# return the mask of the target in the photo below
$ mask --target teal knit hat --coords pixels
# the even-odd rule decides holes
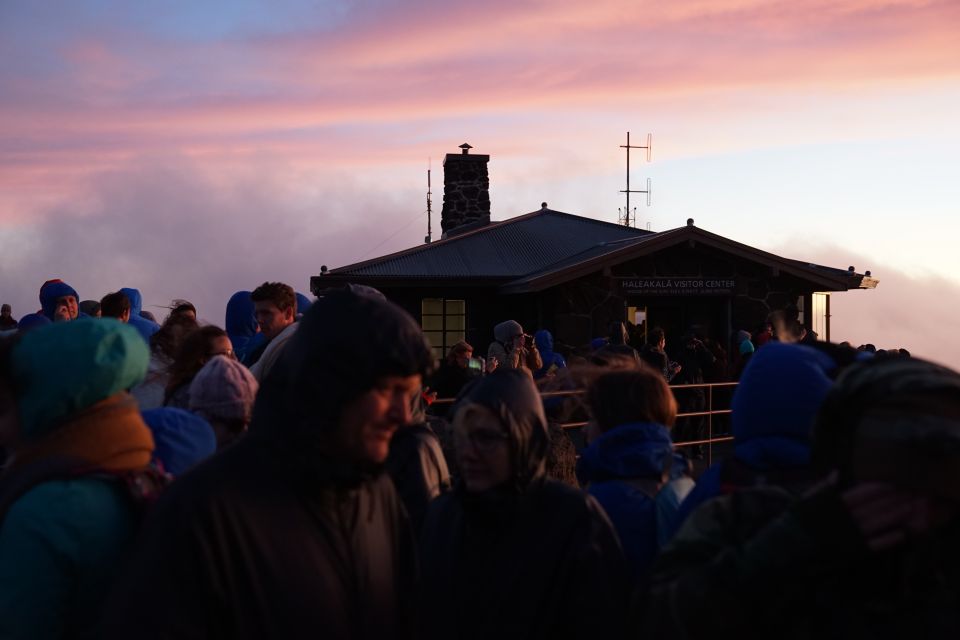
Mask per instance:
[[[113,319],[81,319],[74,322],[54,323],[27,333],[14,349],[12,357],[12,372],[19,403],[23,434],[26,439],[38,439],[54,429],[66,418],[120,391],[129,389],[142,381],[145,376],[149,359],[148,347],[136,329]]]

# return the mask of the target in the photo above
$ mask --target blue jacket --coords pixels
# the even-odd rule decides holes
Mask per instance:
[[[122,288],[119,290],[129,298],[131,306],[130,317],[128,324],[136,329],[141,335],[145,341],[149,344],[151,336],[159,330],[160,325],[145,318],[140,315],[142,308],[142,296],[138,289],[131,288]]]
[[[213,429],[207,420],[200,416],[187,410],[171,407],[162,407],[141,412],[143,419],[152,432],[155,444],[154,460],[159,460],[164,470],[174,476],[178,476],[216,452],[217,442]]]
[[[587,484],[587,490],[603,507],[618,533],[634,580],[641,579],[649,570],[658,550],[657,509],[655,498],[657,488],[664,480],[673,456],[673,446],[668,430],[662,425],[650,423],[632,423],[618,426],[605,433],[584,450],[578,463],[578,475],[582,483]]]
[[[115,573],[134,536],[137,520],[127,490],[115,481],[90,475],[41,481],[14,500],[0,522],[0,638],[97,638],[100,610]],[[112,319],[86,319],[75,322],[50,324],[27,333],[12,352],[11,367],[17,388],[24,441],[41,440],[60,428],[64,420],[142,380],[150,354],[135,330]],[[49,362],[58,362],[53,370]]]
[[[567,366],[563,356],[553,351],[554,341],[552,334],[547,329],[541,329],[535,333],[534,337],[537,348],[542,358],[543,366],[534,373],[534,378],[540,378],[546,375],[551,368],[559,369]]]
[[[678,529],[689,514],[699,505],[709,499],[734,490],[744,483],[753,484],[774,473],[807,469],[810,463],[811,433],[815,417],[832,383],[829,375],[838,366],[827,354],[809,347],[775,342],[771,342],[755,353],[745,369],[732,401],[732,433],[734,437],[734,460],[715,463],[700,476],[695,487],[681,505],[673,531]],[[737,467],[737,480],[732,482],[726,479],[733,464]]]
[[[251,291],[237,291],[230,298],[227,304],[225,318],[225,329],[232,344],[234,352],[238,360],[243,361],[246,355],[264,341],[263,335],[258,332],[258,325],[254,315],[254,304],[251,299]]]

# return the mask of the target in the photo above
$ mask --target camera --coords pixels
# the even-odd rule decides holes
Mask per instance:
[[[525,333],[523,336],[523,344],[526,349],[530,349],[534,347],[534,337]]]

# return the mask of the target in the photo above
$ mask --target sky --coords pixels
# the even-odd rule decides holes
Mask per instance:
[[[141,289],[148,310],[184,297],[196,303],[203,318],[219,324],[230,293],[279,279],[304,292],[322,264],[332,268],[419,244],[426,232],[426,171],[433,168],[435,216],[440,212],[443,156],[465,141],[490,158],[492,219],[501,220],[535,210],[544,200],[553,209],[615,222],[624,201],[626,131],[635,145],[653,135],[652,163],[637,151],[630,162],[633,189],[652,183],[651,207],[635,195],[638,223],[659,231],[683,225],[691,216],[701,228],[791,258],[872,271],[879,288],[834,295],[833,339],[900,347],[959,368],[960,214],[960,118],[959,2],[911,0],[675,0],[671,2],[538,0],[396,0],[137,3],[98,1],[48,3],[8,0],[0,3],[0,296],[19,315],[36,310],[39,285],[60,276],[90,299],[127,285]]]

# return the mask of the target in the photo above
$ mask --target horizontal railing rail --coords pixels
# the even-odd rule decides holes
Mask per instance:
[[[679,441],[673,443],[675,447],[707,446],[707,462],[712,465],[713,445],[733,441],[733,437],[726,435],[714,437],[713,430],[713,416],[731,415],[732,409],[713,409],[714,397],[713,393],[715,388],[736,388],[738,382],[722,382],[718,383],[708,383],[669,385],[671,390],[706,389],[707,393],[706,403],[708,408],[704,411],[683,412],[677,414],[677,419],[684,418],[707,417],[707,439]],[[585,389],[574,389],[572,390],[548,391],[540,392],[543,398],[580,396],[584,393]],[[566,430],[582,429],[590,423],[585,421],[577,422],[561,423],[561,427]],[[436,398],[432,404],[452,404],[456,398]]]

